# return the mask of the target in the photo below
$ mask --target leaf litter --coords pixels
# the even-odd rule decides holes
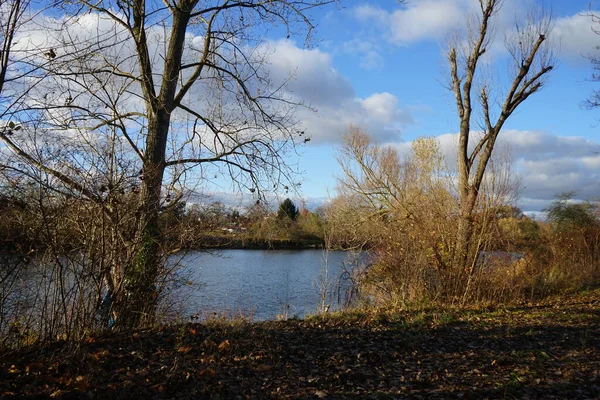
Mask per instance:
[[[510,308],[460,310],[432,310],[417,312],[393,312],[389,311],[353,312],[313,317],[303,320],[190,324],[138,331],[133,334],[107,333],[76,343],[58,342],[0,353],[0,394],[1,398],[112,399],[142,398],[273,399],[350,399],[543,398],[591,399],[600,397],[600,289],[586,293]]]

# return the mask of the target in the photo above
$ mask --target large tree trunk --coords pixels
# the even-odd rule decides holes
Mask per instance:
[[[156,287],[161,259],[160,248],[162,237],[159,224],[159,219],[161,192],[165,166],[165,156],[171,113],[175,106],[174,101],[181,64],[186,29],[190,16],[190,10],[194,7],[195,1],[183,2],[173,12],[173,20],[160,91],[157,96],[152,81],[152,66],[149,61],[148,48],[144,33],[143,24],[139,23],[136,27],[141,39],[138,40],[138,52],[140,56],[140,64],[146,80],[142,86],[145,95],[148,118],[148,127],[143,165],[140,177],[141,184],[138,207],[139,217],[135,240],[136,252],[132,263],[125,273],[125,297],[121,308],[125,311],[120,315],[118,324],[126,328],[138,327],[150,324],[154,321],[158,295]],[[143,20],[144,6],[140,5],[137,9],[139,21]]]
[[[169,125],[169,113],[161,112],[149,121],[147,144],[147,156],[140,176],[141,185],[138,203],[139,220],[136,232],[135,244],[136,248],[132,263],[125,271],[125,291],[118,323],[121,327],[132,328],[150,324],[154,321],[157,297],[156,285],[161,260],[160,247],[162,236],[159,224],[159,215],[162,183],[165,167],[164,155]]]
[[[477,196],[474,188],[470,188],[462,192],[459,201],[460,206],[456,240],[455,254],[454,259],[454,266],[460,277],[464,277],[468,275],[467,273],[472,261],[472,257],[469,256],[472,249],[470,246],[473,234],[473,211],[475,207]]]

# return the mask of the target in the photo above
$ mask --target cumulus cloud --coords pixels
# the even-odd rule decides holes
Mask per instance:
[[[519,204],[525,211],[539,211],[548,206],[557,194],[574,191],[576,199],[600,199],[600,173],[598,168],[600,164],[600,142],[595,141],[575,136],[560,136],[538,131],[505,130],[500,134],[496,148],[498,152],[506,151],[512,160],[514,169],[520,175]],[[456,161],[457,134],[444,134],[437,137],[444,155],[450,167],[454,168]],[[397,146],[401,154],[406,154],[410,151],[411,142],[406,142]]]
[[[334,68],[331,55],[318,49],[303,49],[290,40],[266,41],[256,48],[248,48],[246,54],[259,59],[261,73],[269,78],[272,87],[266,89],[281,88],[273,97],[280,97],[292,103],[301,103],[311,108],[297,108],[296,119],[301,122],[312,143],[335,142],[350,124],[362,125],[383,140],[397,140],[402,128],[412,122],[410,113],[400,105],[399,99],[388,93],[375,93],[362,97],[357,96],[351,82]],[[96,34],[105,38],[104,45],[112,44],[99,52],[117,63],[121,69],[134,75],[138,74],[135,58],[126,56],[134,53],[133,43],[124,31],[108,18],[93,13],[84,16],[66,30],[49,30],[57,33],[53,35],[44,34],[42,30],[26,29],[16,43],[23,48],[57,48],[63,37],[74,37],[83,45]],[[240,106],[234,83],[228,82],[224,84],[228,90],[220,90],[221,81],[204,76],[191,89],[183,100],[186,106],[204,115],[211,115],[214,107],[221,115],[224,111],[232,114],[230,120],[247,121],[248,117],[238,116],[245,108]],[[85,92],[79,93],[58,78],[48,83],[51,87],[40,87],[30,94],[31,99],[55,97],[50,100],[62,105],[67,97],[79,103],[87,103],[89,96]],[[118,106],[125,111],[144,111],[144,103],[140,100],[141,88],[133,81],[128,90],[132,94],[127,97],[121,96]],[[163,30],[154,27],[147,30],[157,74],[162,72],[163,59],[157,55],[165,39]],[[198,57],[198,48],[202,48],[203,38],[188,32],[186,50],[183,57],[186,62],[194,62]],[[373,47],[364,62],[367,68],[376,68],[382,60]],[[61,26],[61,18],[39,17],[38,25],[52,27]],[[257,82],[250,79],[248,85],[252,91],[260,92],[265,81]],[[186,122],[187,114],[176,111],[172,120]],[[191,68],[183,72],[183,80],[191,73]],[[275,109],[279,105],[266,103]],[[116,90],[125,85],[116,84]],[[101,109],[102,104],[93,107]],[[58,57],[66,50],[62,49]]]
[[[425,39],[439,39],[455,28],[461,21],[464,15],[465,10],[469,9],[470,0],[457,0],[453,1],[437,0],[427,0],[423,1],[410,1],[405,9],[400,9],[393,12],[390,17],[391,40],[399,44],[405,44]]]
[[[399,140],[402,129],[413,122],[410,112],[401,106],[399,99],[390,93],[375,93],[363,98],[357,96],[350,82],[333,67],[331,56],[319,50],[313,49],[309,50],[299,48],[289,41],[282,40],[270,43],[272,47],[271,76],[275,79],[284,79],[292,73],[292,79],[286,86],[287,94],[293,100],[303,102],[317,111],[299,108],[297,115],[311,139],[317,143],[339,141],[341,133],[345,131],[350,124],[359,125],[365,128],[381,141],[395,141]]]
[[[571,16],[563,17],[557,19],[552,33],[558,41],[560,45],[561,54],[571,60],[584,62],[586,57],[592,54],[596,53],[596,48],[600,42],[600,38],[594,29],[599,30],[600,24],[593,22],[590,11],[582,11],[582,12]],[[594,12],[596,16],[600,12]]]
[[[466,16],[474,12],[478,2],[474,0],[408,0],[404,5],[392,10],[387,10],[375,5],[361,5],[352,9],[352,14],[356,20],[364,26],[378,27],[381,35],[379,39],[383,39],[396,45],[408,45],[416,42],[429,40],[438,41],[442,40],[458,28],[464,25]],[[561,55],[571,61],[584,60],[584,56],[588,56],[596,51],[599,37],[593,28],[600,29],[600,24],[593,22],[591,14],[600,15],[600,11],[592,11],[583,8],[579,13],[573,15],[560,17],[555,20],[552,36],[559,45]],[[536,5],[533,1],[507,0],[496,19],[497,42],[494,46],[494,50],[501,51],[503,37],[502,32],[507,32],[511,30],[516,19],[520,20],[526,17],[529,10]],[[369,51],[363,48],[363,53]]]
[[[270,48],[270,75],[273,80],[281,82],[291,79],[287,85],[288,93],[295,101],[303,101],[316,107],[323,105],[341,105],[346,99],[354,97],[354,90],[349,80],[338,72],[333,66],[332,60],[330,55],[317,49],[303,49],[296,46],[292,41],[281,40],[265,45]]]
[[[405,45],[424,40],[438,40],[443,38],[458,27],[464,22],[465,15],[471,13],[478,4],[477,0],[407,0],[403,5],[393,10],[387,10],[378,6],[364,5],[353,8],[353,15],[362,25],[377,26],[384,32],[384,36],[388,41],[398,45]],[[514,1],[511,0],[509,5],[511,9],[518,9],[511,6]]]
[[[600,198],[600,175],[597,167],[600,163],[600,155],[597,154],[600,147],[599,143],[580,137],[562,137],[539,132],[529,132],[509,131],[504,140],[513,149],[517,168],[522,177],[522,197],[532,200],[545,200],[546,204],[554,198],[559,193],[574,191],[578,199],[585,199]],[[528,140],[523,140],[523,136],[529,133],[532,138]]]

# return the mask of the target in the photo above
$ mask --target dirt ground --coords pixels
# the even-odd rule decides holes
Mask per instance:
[[[600,290],[515,307],[460,311],[445,309],[404,312],[353,312],[309,319],[259,323],[210,321],[205,323],[164,327],[130,334],[110,334],[89,338],[78,344],[58,342],[0,354],[0,395],[4,398],[116,399],[142,398],[273,399],[321,398],[338,399],[437,399],[456,398],[583,399],[600,398]]]

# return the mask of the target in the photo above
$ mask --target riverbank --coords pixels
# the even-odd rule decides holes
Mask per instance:
[[[242,235],[234,236],[224,235],[220,236],[214,235],[205,235],[186,245],[186,249],[191,250],[220,249],[236,249],[259,250],[293,250],[316,249],[321,249],[325,246],[323,240],[317,239],[303,239],[295,240],[281,239],[261,240],[255,239]]]
[[[410,312],[348,312],[303,320],[275,321],[257,323],[210,321],[203,324],[190,324],[136,332],[132,334],[112,334],[91,338],[75,347],[59,342],[41,348],[35,347],[0,355],[0,394],[7,398],[22,396],[64,398],[226,398],[279,398],[385,399],[408,398],[566,398],[575,399],[596,398],[600,392],[600,289],[517,307],[460,311],[447,309]]]

